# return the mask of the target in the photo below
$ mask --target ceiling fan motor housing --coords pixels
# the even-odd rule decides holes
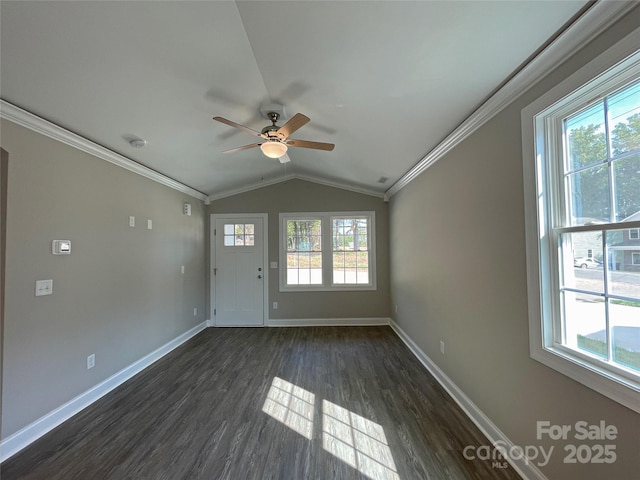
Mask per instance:
[[[267,135],[271,139],[280,141],[285,138],[284,134],[277,132],[281,128],[275,124],[281,116],[278,112],[268,112],[268,118],[272,121],[272,125],[264,127],[261,131],[262,134]]]

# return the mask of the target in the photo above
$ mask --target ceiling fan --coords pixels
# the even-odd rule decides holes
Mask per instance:
[[[277,158],[283,160],[288,161],[286,154],[288,147],[297,147],[329,151],[333,151],[335,144],[293,139],[288,137],[311,120],[308,117],[299,113],[296,114],[283,125],[280,127],[276,125],[281,113],[274,111],[265,112],[267,118],[273,123],[265,127],[259,132],[250,128],[219,116],[213,117],[214,120],[244,131],[252,135],[257,136],[265,140],[263,143],[255,143],[226,150],[222,153],[231,153],[259,146],[263,153],[270,158]]]

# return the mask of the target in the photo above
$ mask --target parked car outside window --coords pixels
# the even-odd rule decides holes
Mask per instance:
[[[574,267],[585,269],[590,268],[597,268],[602,266],[601,263],[591,258],[587,258],[577,257],[579,258],[574,258]]]

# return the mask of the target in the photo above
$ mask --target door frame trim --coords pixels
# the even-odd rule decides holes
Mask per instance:
[[[216,308],[215,287],[215,281],[213,271],[215,267],[216,252],[215,243],[215,237],[214,233],[216,220],[220,219],[241,218],[261,218],[263,222],[263,270],[264,274],[263,279],[263,309],[262,326],[268,325],[269,303],[269,298],[268,237],[268,213],[212,213],[210,216],[210,230],[210,248],[209,277],[210,311],[211,323],[214,327],[218,326],[214,312]]]

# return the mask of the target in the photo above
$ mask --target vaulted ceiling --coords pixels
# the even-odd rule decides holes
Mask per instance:
[[[292,174],[383,193],[436,146],[586,5],[587,1],[261,1],[71,2],[61,1],[29,2],[1,1],[1,98],[212,197]],[[288,118],[299,111],[312,119],[291,137],[336,144],[333,152],[296,148],[289,149],[290,164],[265,157],[257,147],[226,155],[221,151],[254,142],[256,138],[211,119],[218,115],[258,130],[270,123],[260,115],[261,104],[282,103]],[[137,150],[127,142],[132,135],[147,140],[147,147]]]

